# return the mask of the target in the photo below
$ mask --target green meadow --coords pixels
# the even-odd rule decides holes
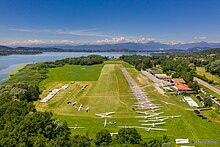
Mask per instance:
[[[209,123],[194,114],[193,109],[185,103],[181,101],[182,96],[163,96],[159,94],[150,81],[144,75],[140,76],[141,73],[125,62],[113,60],[115,61],[106,61],[104,64],[92,66],[79,66],[67,65],[63,67],[52,69],[50,69],[48,74],[49,78],[39,83],[43,86],[44,90],[41,96],[43,99],[52,89],[61,87],[64,84],[70,83],[70,87],[68,89],[60,91],[56,96],[46,103],[35,102],[35,104],[38,111],[50,111],[54,113],[54,117],[66,121],[69,126],[81,126],[86,128],[82,129],[71,130],[72,134],[89,134],[89,136],[94,138],[96,133],[102,129],[104,129],[103,124],[104,120],[95,116],[96,113],[112,111],[117,112],[112,117],[107,119],[108,122],[113,121],[118,123],[114,125],[108,125],[107,128],[110,132],[116,132],[120,129],[116,126],[132,125],[130,126],[141,126],[140,119],[134,118],[137,114],[132,109],[135,102],[133,94],[129,92],[130,88],[121,70],[121,67],[125,67],[130,74],[150,99],[153,100],[153,103],[162,105],[161,111],[165,113],[161,115],[181,115],[181,118],[167,119],[166,124],[156,127],[167,129],[167,131],[151,131],[147,132],[142,129],[138,129],[144,139],[156,138],[166,135],[173,140],[177,138],[188,138],[191,140],[216,140],[220,141],[220,125],[214,122]],[[89,112],[79,110],[66,102],[76,102],[77,107],[82,104],[84,108],[90,107]],[[88,84],[88,86],[85,90],[81,90],[81,86]],[[173,104],[172,105],[163,103],[162,100]],[[208,146],[219,146],[219,143],[210,145]],[[194,146],[207,146],[198,144]],[[209,118],[208,113],[207,116]]]
[[[212,80],[217,83],[220,83],[220,78],[219,77],[208,72],[206,72],[204,67],[196,67],[196,73],[202,76],[204,75],[210,80]]]
[[[98,64],[100,65],[83,66],[77,65],[66,65],[62,67],[54,68],[50,68],[48,74],[48,78],[40,83],[40,87],[42,88],[43,87],[49,83],[60,81],[94,81],[98,80],[101,70],[103,66],[103,64]]]

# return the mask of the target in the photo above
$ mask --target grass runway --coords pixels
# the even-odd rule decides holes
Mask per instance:
[[[106,120],[109,121],[116,121],[117,125],[108,125],[107,128],[110,132],[116,132],[120,129],[117,128],[118,125],[139,125],[141,124],[135,116],[137,115],[135,111],[132,111],[133,104],[137,101],[129,98],[135,97],[130,93],[129,94],[130,88],[121,70],[121,67],[125,67],[130,74],[150,99],[154,99],[153,103],[160,104],[165,106],[160,110],[166,112],[162,115],[181,115],[181,118],[167,120],[166,124],[162,126],[157,126],[160,128],[164,128],[169,129],[165,132],[155,131],[146,132],[142,129],[138,129],[144,139],[156,137],[160,137],[163,135],[168,135],[171,139],[180,138],[188,138],[191,140],[216,140],[220,141],[220,126],[216,123],[208,123],[195,115],[192,108],[190,108],[187,104],[180,101],[182,97],[180,96],[163,96],[157,92],[153,86],[151,81],[146,82],[139,76],[140,72],[137,71],[132,67],[121,61],[109,61],[101,65],[95,65],[99,70],[93,70],[88,67],[73,66],[68,68],[68,73],[66,73],[66,66],[58,71],[62,71],[59,75],[55,74],[51,69],[49,73],[48,72],[49,80],[41,82],[45,89],[42,94],[41,98],[45,97],[49,92],[51,90],[57,87],[60,87],[64,84],[73,82],[72,83],[69,88],[64,91],[60,91],[55,97],[51,99],[48,103],[44,104],[37,102],[35,104],[38,111],[51,111],[54,113],[54,117],[58,118],[67,122],[69,126],[75,126],[76,124],[79,126],[86,127],[85,129],[71,130],[72,134],[81,134],[85,135],[88,131],[90,137],[95,137],[95,134],[102,129],[104,120],[95,116],[96,113],[99,113],[111,111],[115,111],[117,113],[111,116],[113,117]],[[67,105],[67,101],[76,102],[78,107],[81,103],[85,108],[89,107],[91,111],[87,112],[83,111],[79,111],[71,105]],[[96,73],[94,77],[83,76],[83,71],[89,73],[89,69]],[[85,84],[90,85],[83,91],[79,89]],[[166,105],[161,100],[175,104],[173,105]],[[77,71],[80,76],[77,78],[73,73]],[[69,75],[62,79],[61,81],[60,76]],[[84,70],[77,70],[84,67]],[[215,144],[210,146],[220,146]],[[205,145],[195,145],[198,146],[207,146]],[[90,76],[94,76],[91,73]]]

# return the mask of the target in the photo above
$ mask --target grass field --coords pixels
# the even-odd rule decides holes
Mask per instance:
[[[79,71],[82,71],[80,65],[73,69],[67,66],[54,71],[64,71],[58,74],[53,74],[49,72],[49,75],[55,76],[53,80],[49,77],[50,80],[44,81],[45,89],[41,96],[42,98],[47,95],[49,91],[66,83],[72,83],[68,89],[61,91],[54,97],[48,103],[44,104],[37,102],[35,104],[38,111],[50,111],[54,112],[54,117],[67,121],[69,126],[75,126],[76,124],[80,126],[86,127],[85,129],[71,130],[72,134],[85,134],[88,132],[90,136],[94,138],[96,133],[102,129],[104,120],[100,118],[95,117],[95,113],[100,113],[108,111],[116,111],[112,118],[107,119],[108,121],[116,121],[117,125],[108,125],[107,128],[110,132],[116,132],[120,129],[117,128],[118,125],[142,125],[135,117],[137,114],[132,109],[135,100],[129,99],[134,96],[130,92],[129,94],[130,89],[128,84],[121,71],[121,67],[125,66],[127,70],[130,74],[143,90],[149,98],[154,100],[153,102],[164,106],[161,111],[166,112],[162,115],[181,115],[181,118],[171,119],[167,120],[165,125],[158,127],[169,129],[165,132],[154,131],[146,132],[142,129],[138,129],[144,139],[147,139],[155,137],[160,137],[163,135],[168,135],[171,139],[180,138],[188,138],[191,140],[220,140],[220,127],[216,122],[208,123],[195,115],[192,108],[191,108],[185,103],[181,101],[182,97],[180,96],[163,96],[157,92],[153,86],[151,81],[148,82],[140,77],[140,72],[136,71],[132,66],[121,61],[109,61],[104,64],[95,66],[100,68],[101,74],[97,78],[87,77],[89,80],[80,77],[76,78],[74,71],[77,71],[80,75]],[[79,111],[71,105],[67,104],[68,100],[72,102],[76,101],[78,107],[81,103],[85,108],[89,106],[91,111],[87,112],[83,111]],[[79,89],[85,84],[90,85],[83,91]],[[175,104],[173,105],[166,105],[161,100]],[[57,77],[66,75],[65,79]],[[206,145],[195,145],[198,146],[208,146]],[[220,146],[215,144],[210,146]],[[66,73],[68,68],[69,73]]]
[[[103,64],[99,64],[99,65],[86,66],[74,65],[66,65],[62,67],[54,68],[49,69],[49,73],[47,74],[49,78],[48,78],[40,83],[40,88],[43,88],[46,84],[59,81],[96,81],[99,77],[101,70],[103,66]]]
[[[196,67],[196,70],[197,74],[202,75],[202,76],[205,75],[208,79],[212,80],[217,83],[220,83],[220,78],[217,77],[217,76],[210,74],[212,73],[206,72],[204,67]]]

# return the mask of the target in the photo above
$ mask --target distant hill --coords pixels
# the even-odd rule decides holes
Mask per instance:
[[[13,48],[6,46],[4,46],[0,45],[0,50],[12,50]]]
[[[220,43],[210,43],[202,41],[200,42],[191,43],[181,44],[176,44],[172,46],[175,48],[183,49],[198,48],[208,48],[206,49],[211,48],[219,48],[220,47]]]
[[[207,49],[212,48],[216,48],[220,47],[220,43],[214,43],[200,42],[194,43],[178,44],[170,45],[157,42],[138,43],[129,42],[127,43],[108,44],[96,45],[76,45],[78,46],[63,45],[55,46],[55,47],[64,49],[81,50],[101,50],[120,49],[129,49],[142,51],[157,50],[170,50],[174,49],[174,50],[178,49],[185,50],[194,48]]]
[[[167,44],[156,42],[150,41],[152,42],[143,43],[139,43],[129,42],[125,43],[109,44],[101,44],[99,45],[95,44],[75,45],[52,45],[46,44],[48,45],[41,44],[30,47],[19,47],[13,48],[5,46],[0,46],[0,50],[13,50],[11,49],[18,50],[30,50],[49,51],[59,51],[57,52],[66,51],[179,51],[185,50],[190,51],[194,51],[205,50],[213,48],[220,48],[220,43],[210,43],[202,41],[202,42],[191,43],[179,44]]]
[[[63,45],[57,46],[55,47],[64,49],[81,50],[107,50],[124,49],[136,50],[143,51],[154,50],[167,49],[171,49],[172,47],[168,45],[160,43],[154,42],[142,43],[138,43],[128,42],[126,43],[109,44],[93,45],[81,45],[75,46]]]

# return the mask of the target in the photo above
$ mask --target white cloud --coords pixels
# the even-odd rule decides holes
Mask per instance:
[[[40,45],[73,45],[90,44],[110,44],[123,43],[130,42],[141,43],[145,43],[150,41],[154,41],[156,39],[152,38],[136,38],[118,37],[114,37],[112,38],[107,38],[100,40],[40,40],[36,39],[30,40],[32,39],[24,40],[0,40],[0,44],[2,45],[17,46],[23,46]]]
[[[141,43],[145,43],[150,41],[154,41],[156,39],[152,38],[132,38],[128,37],[130,38],[122,37],[115,37],[113,38],[108,38],[100,40],[96,40],[95,43],[100,44],[110,44],[121,43],[130,42]]]
[[[199,40],[204,40],[208,38],[205,36],[201,36],[197,37],[197,36],[193,38]]]
[[[113,36],[105,34],[97,32],[96,32],[89,30],[53,30],[43,29],[39,30],[35,29],[26,29],[18,28],[14,28],[12,29],[8,29],[11,31],[22,32],[37,33],[50,33],[54,34],[67,35],[82,36],[100,37],[111,37]]]
[[[57,30],[56,33],[59,34],[71,35],[80,36],[89,36],[104,37],[112,37],[112,36],[104,34],[97,32],[93,32],[89,30],[73,30],[67,31]]]
[[[47,29],[38,30],[34,29],[29,29],[17,28],[8,29],[11,31],[22,32],[38,33],[50,33],[51,32],[52,34],[52,31]]]

